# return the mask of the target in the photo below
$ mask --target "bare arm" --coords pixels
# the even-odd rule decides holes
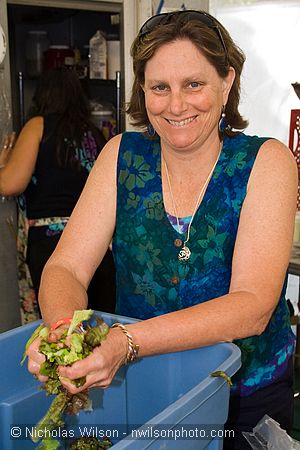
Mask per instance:
[[[16,143],[7,158],[7,161],[5,165],[0,171],[0,194],[10,196],[17,195],[23,192],[26,188],[30,180],[35,167],[40,144],[43,133],[43,117],[35,117],[27,122],[21,131]]]

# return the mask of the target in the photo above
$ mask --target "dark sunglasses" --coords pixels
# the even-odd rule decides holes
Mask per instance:
[[[213,17],[209,14],[203,11],[189,10],[183,11],[176,11],[167,13],[163,13],[153,16],[146,21],[142,26],[139,32],[138,37],[142,37],[154,30],[157,26],[164,25],[171,23],[174,16],[181,16],[185,23],[190,20],[197,20],[210,28],[214,29],[225,52],[226,62],[228,62],[228,54],[226,46],[220,29],[217,23]]]

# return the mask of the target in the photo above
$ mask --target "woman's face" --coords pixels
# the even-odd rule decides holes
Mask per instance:
[[[215,69],[191,41],[185,39],[166,44],[159,48],[147,63],[145,69],[145,83],[143,87],[145,95],[145,103],[149,119],[162,141],[163,145],[179,150],[198,148],[206,142],[212,142],[218,137],[218,124],[222,111],[222,107],[227,101],[228,96],[234,77],[234,69],[231,69],[226,79],[221,78]]]

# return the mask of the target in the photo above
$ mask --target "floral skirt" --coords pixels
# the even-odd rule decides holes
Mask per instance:
[[[30,227],[47,227],[49,233],[58,231],[61,232],[65,226],[68,220],[68,217],[53,217],[38,219],[28,220],[26,213],[26,205],[24,196],[18,196],[18,225],[17,248],[18,279],[19,283],[19,292],[21,316],[22,325],[39,319],[40,319],[39,306],[38,308],[37,293],[34,289],[27,261],[28,232]]]

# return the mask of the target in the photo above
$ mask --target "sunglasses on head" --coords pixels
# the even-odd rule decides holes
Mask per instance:
[[[214,29],[224,50],[227,63],[228,61],[228,54],[226,46],[220,29],[217,22],[215,20],[211,15],[203,11],[189,10],[184,11],[176,11],[167,13],[163,13],[153,16],[146,21],[142,26],[139,32],[138,37],[142,37],[154,30],[158,26],[165,25],[171,23],[174,16],[180,16],[186,23],[190,20],[197,20],[210,28]]]

